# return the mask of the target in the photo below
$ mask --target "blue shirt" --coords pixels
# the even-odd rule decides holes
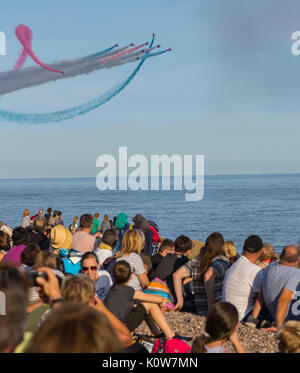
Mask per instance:
[[[276,312],[278,300],[284,288],[288,289],[294,294],[292,299],[288,307],[287,312],[285,316],[285,320],[300,320],[300,269],[283,265],[278,262],[273,262],[268,267],[263,270],[263,276],[262,281],[264,301],[268,309],[272,315],[275,320],[276,316]]]

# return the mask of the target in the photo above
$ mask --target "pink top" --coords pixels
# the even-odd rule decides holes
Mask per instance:
[[[77,231],[73,236],[72,243],[72,247],[73,249],[84,253],[84,252],[93,251],[94,249],[95,241],[95,237],[86,232],[82,231]]]
[[[26,247],[26,245],[18,245],[20,246],[15,246],[10,249],[3,258],[3,260],[2,261],[16,266],[20,266],[21,264],[20,258],[21,254]]]

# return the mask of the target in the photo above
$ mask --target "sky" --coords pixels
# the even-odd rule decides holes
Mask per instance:
[[[300,149],[298,145],[300,136],[300,57],[291,53],[291,34],[300,28],[300,3],[296,0],[251,0],[246,1],[234,0],[133,0],[87,1],[72,0],[44,2],[29,0],[25,2],[2,0],[0,6],[0,30],[6,34],[7,56],[0,56],[0,71],[12,69],[21,48],[13,30],[19,24],[29,25],[34,34],[33,49],[42,61],[48,63],[68,58],[75,58],[107,48],[117,43],[121,44],[149,42],[154,31],[157,36],[156,42],[164,48],[172,48],[172,52],[147,60],[138,75],[125,90],[105,105],[83,116],[53,124],[17,124],[0,121],[0,178],[57,177],[83,177],[97,175],[96,160],[99,155],[106,154],[118,155],[119,146],[127,146],[129,155],[142,154],[148,157],[153,154],[205,155],[205,174],[292,173],[300,173]],[[112,69],[23,90],[0,97],[0,108],[20,112],[50,112],[65,109],[87,101],[97,96],[127,77],[137,67],[134,62]],[[25,66],[34,64],[29,58]]]

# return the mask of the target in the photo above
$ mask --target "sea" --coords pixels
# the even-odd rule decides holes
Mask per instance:
[[[121,212],[126,212],[130,223],[135,215],[139,213],[158,224],[160,236],[173,239],[182,234],[186,235],[193,239],[204,241],[211,232],[221,232],[226,240],[232,240],[235,244],[239,253],[242,249],[244,240],[251,234],[258,234],[265,242],[269,242],[278,253],[288,244],[300,244],[300,174],[252,174],[250,175],[209,175],[204,177],[204,194],[202,200],[194,202],[186,201],[185,197],[186,191],[172,190],[172,182],[170,190],[150,191],[123,191],[113,190],[99,191],[96,185],[96,178],[8,179],[0,179],[0,219],[12,227],[21,225],[23,210],[28,207],[31,216],[35,214],[42,207],[45,213],[48,207],[61,211],[66,227],[72,222],[74,216],[79,216],[85,213],[92,213],[99,212],[101,221],[106,213],[111,219]]]

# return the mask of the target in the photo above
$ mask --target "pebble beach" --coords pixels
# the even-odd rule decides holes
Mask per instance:
[[[278,345],[278,338],[276,333],[262,329],[254,329],[243,325],[238,326],[238,336],[244,348],[247,353],[274,353],[279,352]],[[204,331],[206,319],[204,316],[199,316],[194,314],[183,312],[165,312],[165,316],[169,324],[174,331],[176,333],[183,336],[195,338],[200,335]],[[141,334],[150,334],[148,327],[144,321],[136,330],[136,333]],[[226,342],[225,348],[229,351],[236,352],[231,342]],[[186,342],[191,345],[193,341]]]

